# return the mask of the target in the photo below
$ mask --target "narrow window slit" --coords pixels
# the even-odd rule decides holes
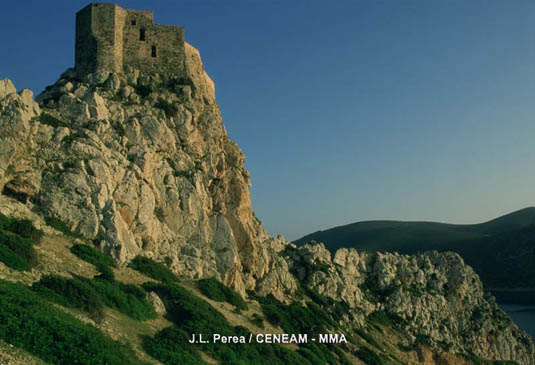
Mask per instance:
[[[157,57],[157,47],[153,45],[151,51],[152,58],[153,57]]]
[[[140,41],[145,41],[146,37],[146,36],[145,32],[146,33],[144,28],[141,28],[140,31]]]

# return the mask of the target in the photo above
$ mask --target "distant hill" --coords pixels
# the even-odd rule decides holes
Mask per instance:
[[[535,208],[530,207],[505,215],[484,223],[468,225],[462,225],[431,222],[375,221],[363,221],[309,234],[295,241],[298,246],[312,240],[322,242],[333,252],[342,247],[349,247],[367,251],[394,251],[405,254],[431,250],[458,252],[479,274],[486,287],[535,287]]]

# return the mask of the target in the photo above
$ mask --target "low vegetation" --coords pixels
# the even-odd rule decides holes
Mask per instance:
[[[186,342],[190,339],[192,333],[202,334],[204,340],[211,340],[214,333],[230,336],[244,336],[247,340],[251,334],[246,328],[239,326],[234,327],[229,324],[224,316],[207,303],[176,284],[164,284],[146,283],[143,288],[157,293],[165,302],[169,318],[175,325],[160,332],[153,337],[144,339],[143,346],[150,355],[165,363],[174,363],[203,364],[198,351],[200,350],[224,364],[302,364],[350,363],[337,361],[334,355],[328,351],[327,347],[313,344],[301,346],[298,351],[292,351],[277,345],[258,344],[254,341],[248,345],[238,344],[232,344],[212,343],[191,345]]]
[[[386,362],[383,362],[380,356],[370,349],[366,347],[362,347],[356,352],[356,356],[367,364],[372,365],[381,365],[385,363]]]
[[[95,290],[87,283],[81,280],[74,279],[70,279],[54,275],[48,275],[42,277],[40,281],[33,284],[32,289],[42,297],[55,302],[66,307],[75,308],[83,310],[89,314],[91,318],[98,322],[102,320],[103,316],[103,304]]]
[[[82,236],[74,232],[68,227],[66,223],[59,219],[54,217],[45,217],[45,221],[47,225],[61,232],[67,236],[75,238],[83,238]]]
[[[166,283],[177,283],[178,279],[176,276],[168,267],[149,258],[141,256],[137,256],[130,262],[128,266],[133,269],[139,271],[147,276],[159,281]]]
[[[262,311],[268,321],[274,325],[282,328],[285,333],[295,334],[306,333],[312,337],[316,336],[321,333],[326,333],[330,330],[339,328],[335,319],[339,314],[335,308],[333,314],[326,311],[326,307],[318,305],[316,301],[321,304],[331,301],[317,294],[312,296],[313,301],[306,302],[306,307],[297,302],[287,305],[279,301],[271,295],[264,297],[255,296],[255,298],[261,305]],[[313,364],[337,363],[346,364],[350,364],[341,351],[334,345],[328,346],[321,344],[308,343],[307,345],[301,345],[298,352],[306,358]],[[338,359],[336,362],[331,352],[338,353]],[[314,292],[307,290],[309,295]]]
[[[102,253],[95,248],[88,245],[76,244],[71,248],[71,252],[81,259],[94,265],[101,273],[101,277],[108,280],[113,281],[114,279],[114,275],[112,267],[116,267],[116,263],[114,259]]]
[[[357,335],[363,339],[369,344],[377,348],[381,348],[380,347],[379,343],[375,340],[373,336],[372,336],[367,332],[361,329],[357,328],[355,328],[354,331]]]
[[[116,263],[113,258],[102,253],[95,248],[88,245],[76,244],[71,248],[71,252],[81,259],[94,265],[97,267],[102,266],[108,266],[115,267]]]
[[[0,214],[0,261],[12,269],[22,271],[29,271],[37,262],[37,254],[33,246],[39,242],[43,234],[40,230],[36,229],[30,221],[26,220],[21,220],[10,218]]]
[[[375,311],[367,318],[371,321],[384,326],[391,327],[392,327],[393,323],[393,322],[390,317],[386,312],[382,311]]]
[[[308,307],[303,306],[298,303],[294,303],[287,305],[277,300],[272,294],[265,297],[255,297],[261,305],[262,310],[267,320],[274,325],[281,327],[287,333],[299,334],[300,333],[307,333],[314,335],[325,332],[327,328],[335,325],[330,316],[317,305],[312,302],[307,303]]]
[[[141,287],[131,284],[126,284],[118,282],[112,282],[98,278],[97,278],[90,281],[91,286],[95,289],[104,305],[123,313],[132,318],[138,320],[143,320],[156,317],[156,314],[152,305],[147,299],[147,294]]]
[[[104,364],[115,365],[142,364],[131,349],[105,336],[96,328],[80,321],[51,305],[24,286],[0,280],[0,338],[8,343],[21,348],[49,363],[61,365],[82,364]]]
[[[92,280],[80,277],[66,278],[54,275],[48,275],[41,278],[42,279],[31,287],[35,292],[47,299],[53,301],[66,307],[77,308],[85,311],[96,321],[101,321],[103,317],[103,312],[104,306],[114,309],[125,314],[134,319],[141,320],[152,318],[156,316],[153,306],[146,298],[146,292],[137,286],[104,279],[98,277]]]
[[[238,310],[247,310],[248,308],[247,304],[239,294],[230,288],[221,283],[215,278],[210,278],[206,279],[202,279],[197,282],[197,286],[201,292],[207,297],[213,300],[221,302],[227,302],[231,304]]]

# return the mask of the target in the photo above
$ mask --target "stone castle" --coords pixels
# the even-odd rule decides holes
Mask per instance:
[[[156,72],[162,74],[179,75],[184,74],[186,58],[184,27],[154,24],[154,14],[150,11],[126,10],[113,3],[91,3],[76,14],[75,70],[80,73],[90,73],[100,70],[121,72],[124,66],[130,66],[143,72]]]

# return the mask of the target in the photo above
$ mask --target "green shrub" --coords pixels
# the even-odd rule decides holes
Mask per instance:
[[[453,344],[445,341],[438,341],[437,344],[437,346],[441,348],[444,352],[451,352],[452,348],[453,348]]]
[[[114,281],[115,279],[115,275],[113,269],[109,266],[100,264],[100,265],[97,266],[97,268],[101,274],[97,277],[108,281]]]
[[[147,299],[147,294],[144,290],[137,286],[132,284],[128,284],[97,278],[90,281],[86,279],[96,292],[104,305],[120,312],[136,320],[143,320],[156,317],[153,305]]]
[[[20,271],[28,271],[32,269],[29,263],[6,246],[1,244],[0,245],[0,261],[4,263],[4,264],[12,269]]]
[[[380,324],[384,326],[391,327],[392,323],[387,313],[383,311],[376,311],[371,314],[368,318],[371,321]]]
[[[115,267],[116,263],[114,259],[102,253],[95,248],[87,245],[77,244],[71,247],[71,252],[81,259],[94,265],[101,273],[100,277],[110,281],[114,281],[114,273],[111,267]]]
[[[155,317],[156,315],[152,304],[147,300],[145,291],[134,285],[121,283],[98,278],[91,280],[79,277],[75,277],[70,279],[52,275],[42,277],[41,280],[33,285],[32,289],[46,298],[64,306],[82,309],[88,313],[95,321],[100,321],[103,317],[103,310],[104,306],[114,309],[130,317],[138,320],[142,320]]]
[[[374,338],[368,333],[359,328],[355,328],[354,331],[354,332],[371,345],[377,348],[381,348],[380,346]]]
[[[264,328],[264,322],[262,317],[256,313],[254,313],[251,320],[251,323],[255,325],[260,328]]]
[[[197,282],[197,286],[202,293],[207,297],[213,300],[222,302],[224,301],[229,303],[235,306],[239,310],[247,310],[248,308],[247,304],[239,294],[230,288],[224,285],[214,278],[209,278],[207,279],[202,279]]]
[[[96,266],[101,265],[116,267],[116,263],[113,258],[102,253],[95,248],[88,245],[76,244],[71,248],[71,252],[81,259],[92,264]]]
[[[143,288],[147,291],[154,291],[163,299],[165,298],[166,307],[169,319],[185,330],[192,330],[188,333],[205,333],[210,336],[214,333],[221,333],[217,331],[221,329],[226,329],[227,321],[223,315],[206,302],[192,294],[181,286],[174,284],[168,284],[144,283]]]
[[[161,331],[152,338],[144,339],[143,346],[150,355],[165,363],[176,364],[182,364],[183,359],[192,357],[198,359],[197,351],[201,350],[223,364],[264,364],[268,365],[287,364],[311,364],[308,360],[299,354],[276,345],[259,344],[254,341],[249,344],[233,344],[209,343],[200,345],[187,343],[193,333],[202,335],[204,340],[211,340],[214,333],[230,336],[244,336],[248,338],[250,334],[248,330],[240,326],[232,327],[221,313],[204,301],[180,286],[175,284],[164,284],[146,283],[142,286],[148,291],[154,291],[164,300],[169,318],[176,326]],[[197,363],[192,360],[193,365]]]
[[[23,349],[49,363],[61,365],[80,364],[100,364],[119,365],[142,364],[136,357],[131,349],[105,336],[96,328],[80,321],[53,306],[37,296],[26,287],[0,280],[0,339]]]
[[[255,297],[261,305],[263,313],[268,321],[273,324],[280,327],[287,333],[307,333],[314,335],[325,332],[326,327],[333,327],[334,323],[329,317],[329,315],[318,306],[310,301],[306,304],[310,307],[305,307],[297,303],[286,305],[277,300],[274,296],[270,294],[265,297]]]
[[[300,354],[310,362],[311,364],[316,365],[322,365],[326,364],[325,360],[318,357],[315,353],[310,350],[306,348],[300,348],[298,351],[299,355]]]
[[[418,334],[416,336],[416,343],[424,345],[431,347],[432,346],[432,342],[430,336],[426,335]]]
[[[476,365],[519,365],[518,363],[514,361],[500,360],[487,360],[483,359],[476,355],[472,352],[469,353],[464,355],[464,356],[471,364]]]
[[[308,343],[300,346],[300,348],[297,352],[301,354],[313,364],[321,365],[328,364],[333,364],[338,363],[332,354],[329,350],[326,345],[322,344]]]
[[[37,254],[33,246],[33,242],[28,239],[22,237],[13,233],[4,231],[0,235],[0,245],[6,246],[13,252],[18,255],[26,261],[30,266],[34,266],[37,262]]]
[[[376,328],[382,331],[382,329],[376,325],[382,325],[388,327],[395,328],[393,327],[398,327],[407,322],[403,318],[394,313],[390,313],[383,311],[376,311],[369,315],[368,319]]]
[[[154,358],[166,364],[191,364],[189,365],[205,364],[195,347],[189,344],[186,340],[190,335],[186,333],[182,330],[174,326],[163,329],[153,337],[149,337],[147,336],[142,339],[142,344],[145,351]]]
[[[352,363],[353,362],[349,361],[344,353],[339,347],[340,346],[336,345],[332,344],[333,345],[328,345],[328,346],[332,351],[333,352],[338,355],[338,364],[347,365],[351,365]]]
[[[68,236],[75,238],[83,238],[80,234],[74,233],[64,222],[57,218],[51,217],[45,217],[45,221],[47,225],[59,231]]]
[[[156,262],[149,258],[141,256],[136,256],[129,264],[128,266],[133,269],[138,271],[156,280],[166,283],[174,283],[178,282],[178,279],[172,271],[167,267],[163,264]]]
[[[87,283],[82,280],[66,278],[54,275],[46,275],[41,278],[39,282],[33,284],[31,288],[45,298],[67,307],[82,309],[90,315],[92,319],[98,322],[102,320],[104,315],[103,310],[103,304],[97,292]]]
[[[27,220],[19,220],[6,217],[0,213],[0,261],[9,267],[15,270],[26,271],[31,269],[37,262],[37,254],[33,246],[42,238],[43,232],[35,228],[31,222]]]
[[[363,361],[368,365],[381,365],[384,363],[383,362],[379,356],[374,352],[368,348],[366,347],[361,347],[356,353],[356,355],[359,359]]]
[[[0,213],[0,230],[3,230],[11,232],[23,238],[31,240],[35,243],[39,243],[43,235],[42,231],[34,227],[32,221],[24,219],[20,220],[18,219],[8,218]]]

